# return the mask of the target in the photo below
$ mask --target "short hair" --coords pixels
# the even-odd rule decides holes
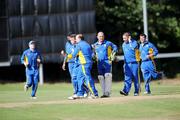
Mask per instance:
[[[70,37],[75,37],[77,35],[75,33],[71,32],[70,32],[66,35]]]
[[[126,32],[122,34],[124,35],[122,36],[131,36],[130,32]]]
[[[105,35],[103,31],[99,31],[97,34],[97,37],[99,33],[102,33],[104,37]]]
[[[146,34],[142,33],[142,34],[139,35],[142,36],[146,38]]]

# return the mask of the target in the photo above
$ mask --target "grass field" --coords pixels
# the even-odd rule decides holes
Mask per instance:
[[[176,79],[172,80],[165,80],[155,81],[151,83],[152,89],[152,95],[149,96],[141,94],[140,96],[133,96],[133,88],[131,91],[131,95],[124,97],[119,94],[119,90],[122,88],[123,84],[122,82],[113,83],[112,88],[112,98],[107,98],[72,100],[67,100],[67,97],[72,94],[72,88],[71,84],[63,83],[50,84],[46,84],[42,86],[39,86],[37,95],[39,99],[35,100],[31,100],[29,96],[31,89],[27,92],[23,92],[23,83],[11,84],[0,84],[0,120],[180,120],[180,80]],[[99,84],[96,84],[98,90],[101,96],[101,93]]]

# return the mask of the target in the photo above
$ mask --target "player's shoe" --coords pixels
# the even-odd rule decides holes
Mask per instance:
[[[150,92],[145,91],[144,94],[148,94],[147,95],[152,93]]]
[[[77,99],[78,96],[75,94],[72,96],[68,97],[68,100],[73,100]]]
[[[88,99],[96,99],[100,97],[97,95],[96,96],[91,94],[88,96]]]
[[[33,100],[36,100],[37,98],[38,97],[34,96],[30,98]]]
[[[28,85],[26,83],[24,86],[24,91],[26,92],[28,89]]]
[[[84,99],[84,96],[77,96],[76,100],[77,99]]]
[[[84,95],[84,98],[87,98],[88,96],[88,94],[86,92]]]
[[[107,98],[111,96],[108,95],[102,95],[101,98]]]
[[[134,96],[139,96],[139,94],[138,93],[134,93]]]
[[[122,90],[120,90],[120,94],[126,96],[128,96],[128,93],[127,93]]]
[[[72,97],[74,96],[70,96],[69,98],[68,96],[68,100],[74,100],[76,99]]]

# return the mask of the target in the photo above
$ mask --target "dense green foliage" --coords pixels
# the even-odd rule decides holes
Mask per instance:
[[[105,32],[108,38],[115,42],[115,43],[120,45],[122,42],[121,36],[124,32],[128,31],[131,32],[134,38],[138,39],[138,35],[143,32],[143,19],[142,4],[142,0],[96,0],[96,21],[97,31],[101,30]],[[160,52],[179,52],[180,44],[180,9],[179,4],[180,6],[180,1],[176,0],[147,0],[148,23],[148,25],[149,39],[158,46]]]

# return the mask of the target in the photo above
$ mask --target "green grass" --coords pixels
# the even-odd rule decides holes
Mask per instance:
[[[112,91],[112,97],[108,99],[104,99],[90,100],[89,99],[85,100],[76,100],[71,102],[66,99],[72,92],[72,88],[71,84],[62,83],[52,84],[46,84],[38,88],[38,100],[31,100],[29,96],[30,94],[30,89],[26,94],[23,90],[23,84],[6,84],[0,85],[0,104],[5,104],[14,103],[12,104],[25,103],[23,104],[30,103],[25,106],[21,106],[6,108],[0,106],[0,120],[120,120],[118,119],[125,120],[142,120],[146,119],[153,120],[180,120],[180,86],[180,82],[177,82],[177,84],[171,84],[171,82],[166,83],[160,81],[151,83],[152,89],[152,96],[146,96],[142,95],[137,97],[133,97],[133,89],[131,90],[130,97],[124,97],[119,95],[119,91],[122,87],[123,83],[118,82],[113,84]],[[58,103],[50,104],[52,103],[46,104],[39,104],[42,102],[48,102],[51,101],[64,101]],[[101,94],[100,87],[97,83],[97,88]],[[160,97],[165,95],[167,98]],[[179,97],[171,97],[173,96],[179,96]],[[157,96],[159,98],[153,98]],[[38,104],[32,104],[36,102]],[[140,98],[142,99],[135,99]],[[117,99],[119,100],[112,100]]]

